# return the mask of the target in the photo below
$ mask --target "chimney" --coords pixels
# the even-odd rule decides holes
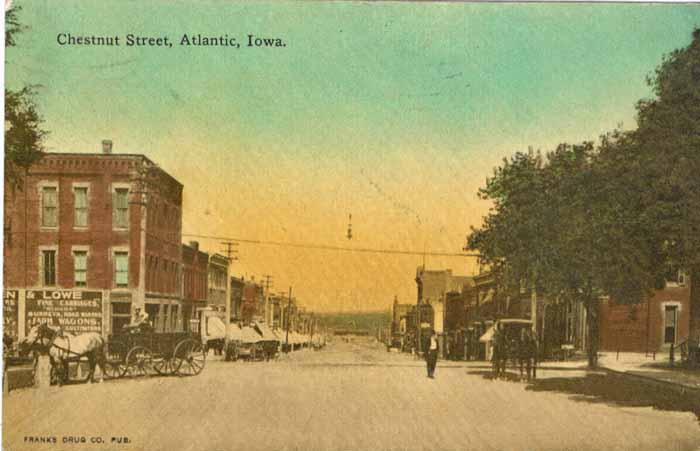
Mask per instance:
[[[199,243],[196,241],[190,241],[189,245],[197,251],[199,250]]]
[[[113,144],[112,140],[111,140],[106,139],[102,140],[102,153],[105,154],[112,154],[112,144]]]

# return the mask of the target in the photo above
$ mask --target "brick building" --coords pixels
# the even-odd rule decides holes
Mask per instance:
[[[254,320],[262,320],[264,316],[264,302],[263,287],[251,280],[252,281],[245,281],[242,290],[240,314],[240,318],[244,324],[247,324]]]
[[[105,335],[129,322],[133,308],[145,307],[158,330],[171,330],[174,324],[163,319],[180,315],[181,296],[180,291],[182,185],[145,156],[134,154],[113,154],[111,141],[104,140],[102,153],[48,153],[31,167],[21,183],[21,189],[13,192],[6,186],[5,218],[4,287],[18,293],[19,305],[18,320],[20,333],[37,322],[59,322],[63,325],[88,324]],[[101,310],[101,316],[97,319],[95,310],[71,312],[80,319],[70,320],[67,313],[59,307],[61,297],[77,299],[87,297],[92,300],[83,307]],[[38,299],[53,300],[54,304],[34,302]],[[89,330],[76,326],[73,331]]]
[[[636,304],[621,304],[609,299],[603,301],[600,310],[600,349],[606,351],[639,352],[667,352],[672,344],[679,344],[688,338],[689,331],[690,297],[690,286],[688,277],[681,273],[668,278],[665,289],[656,291],[642,303]]]
[[[206,307],[208,298],[209,256],[208,254],[199,250],[199,242],[193,241],[188,245],[182,244],[182,272],[183,278],[182,315],[183,325],[188,331],[191,319],[197,318],[197,310]]]
[[[243,289],[245,285],[245,282],[243,278],[232,277],[230,279],[230,295],[231,309],[230,313],[232,321],[240,321],[241,317],[241,308],[243,296]]]
[[[271,326],[275,328],[282,327],[282,311],[286,303],[285,299],[281,295],[277,294],[269,294],[269,306],[270,312]]]
[[[445,302],[447,293],[454,292],[460,293],[473,286],[474,282],[472,277],[466,276],[454,276],[451,269],[441,270],[426,270],[424,266],[420,266],[417,268],[415,281],[417,286],[417,303],[431,305],[433,313],[433,321],[429,324],[439,335],[443,333],[445,326],[445,319],[446,307]]]
[[[224,256],[216,253],[210,256],[208,266],[208,291],[207,304],[222,311],[225,309],[226,295],[226,281],[228,274],[228,259]]]

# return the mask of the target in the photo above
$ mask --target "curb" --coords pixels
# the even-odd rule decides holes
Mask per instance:
[[[689,392],[700,395],[700,387],[690,386],[682,383],[672,382],[647,376],[631,373],[626,371],[616,370],[599,365],[598,369],[613,374],[627,377],[657,384],[668,388],[672,388],[678,391],[682,394]]]

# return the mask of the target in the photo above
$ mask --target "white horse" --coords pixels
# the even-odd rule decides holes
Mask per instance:
[[[58,380],[61,385],[68,381],[68,365],[71,360],[76,361],[83,357],[88,358],[89,368],[88,378],[94,383],[95,365],[99,365],[103,376],[106,362],[105,353],[105,340],[99,333],[87,333],[76,336],[52,328],[46,324],[40,324],[31,328],[26,338],[22,341],[24,346],[28,346],[32,349],[38,348],[40,352],[47,352],[51,358],[53,366],[58,372]]]

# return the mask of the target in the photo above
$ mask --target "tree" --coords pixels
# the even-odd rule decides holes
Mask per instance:
[[[691,338],[700,343],[700,30],[694,30],[692,44],[667,55],[648,82],[656,97],[638,102],[638,129],[628,132],[614,131],[602,136],[598,147],[589,142],[576,145],[562,144],[543,159],[538,155],[517,153],[496,170],[479,192],[481,198],[491,200],[493,204],[480,229],[472,228],[467,247],[480,251],[483,259],[494,267],[506,284],[526,280],[534,287],[541,287],[547,296],[583,302],[589,314],[589,365],[596,366],[598,331],[598,300],[606,294],[617,303],[637,303],[649,296],[653,288],[662,288],[666,269],[676,267],[689,269],[691,277]]]
[[[468,239],[467,248],[479,250],[483,261],[491,266],[493,270],[503,277],[507,276],[510,282],[523,280],[534,281],[538,271],[540,242],[540,232],[546,219],[539,214],[543,211],[542,204],[545,200],[542,184],[542,159],[539,154],[518,152],[509,159],[504,159],[502,166],[495,169],[493,176],[487,179],[485,187],[479,189],[479,198],[493,201],[493,206],[484,220],[483,226],[478,229],[473,227]],[[508,271],[504,271],[507,264]]]
[[[508,275],[502,283],[509,286],[525,281],[542,291],[547,298],[581,302],[588,313],[588,353],[590,366],[596,366],[598,349],[598,313],[600,296],[609,295],[622,302],[640,302],[653,286],[655,258],[648,243],[647,224],[638,219],[634,209],[640,204],[635,190],[640,184],[627,162],[634,154],[627,134],[615,132],[602,138],[602,144],[597,149],[590,141],[575,145],[561,144],[543,159],[538,155],[518,153],[497,170],[480,192],[481,197],[493,201],[494,205],[480,229],[473,229],[468,239],[468,247],[479,250],[485,261],[493,265],[499,273]]]
[[[21,189],[21,180],[28,168],[42,157],[44,152],[44,140],[47,134],[41,127],[43,121],[34,101],[35,93],[35,86],[27,86],[17,91],[5,89],[5,179],[11,189]],[[16,36],[22,29],[17,17],[19,8],[12,8],[6,12],[6,48],[16,45]]]
[[[533,327],[537,328],[537,289],[547,265],[548,244],[542,233],[550,220],[549,216],[551,212],[546,208],[548,193],[544,184],[543,169],[543,161],[540,154],[530,151],[526,153],[519,152],[509,159],[504,160],[503,165],[495,169],[493,176],[486,181],[486,186],[479,191],[479,197],[493,201],[493,207],[484,219],[484,225],[479,229],[472,228],[466,247],[479,250],[483,262],[488,264],[495,277],[500,297],[508,298],[512,295],[519,297],[521,285],[525,284],[531,289],[531,317],[533,321]]]
[[[692,41],[687,47],[675,50],[665,57],[652,76],[648,77],[648,83],[653,88],[654,98],[640,101],[637,106],[638,114],[638,129],[636,133],[639,146],[636,164],[643,169],[648,183],[642,193],[652,201],[642,213],[654,227],[656,240],[655,245],[666,260],[667,264],[685,269],[690,273],[690,338],[696,342],[700,341],[700,28],[692,32]]]
[[[596,148],[590,142],[579,145],[562,145],[548,156],[547,172],[552,193],[550,204],[556,215],[555,227],[549,229],[553,254],[544,283],[552,296],[559,296],[582,302],[588,314],[588,358],[590,367],[597,366],[599,311],[599,302],[602,296],[609,296],[614,303],[638,303],[648,297],[655,282],[658,269],[658,257],[651,243],[651,226],[638,213],[646,200],[637,194],[644,182],[630,162],[634,155],[634,143],[630,134],[617,131],[601,137],[601,144]]]

